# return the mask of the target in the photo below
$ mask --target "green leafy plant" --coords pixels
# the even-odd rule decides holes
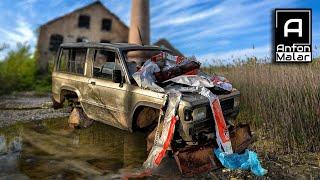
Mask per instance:
[[[0,94],[4,94],[11,93],[15,91],[24,91],[33,90],[46,91],[50,90],[51,83],[50,76],[45,75],[45,76],[40,77],[36,75],[37,68],[36,65],[36,61],[33,55],[30,50],[30,46],[26,44],[19,43],[15,49],[9,51],[3,61],[0,61]]]

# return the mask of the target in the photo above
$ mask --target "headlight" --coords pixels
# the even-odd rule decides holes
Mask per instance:
[[[239,107],[240,103],[240,96],[236,97],[234,99],[234,108]]]
[[[194,121],[196,121],[201,119],[205,119],[207,116],[207,110],[206,106],[198,108],[197,108],[193,110],[192,115]]]

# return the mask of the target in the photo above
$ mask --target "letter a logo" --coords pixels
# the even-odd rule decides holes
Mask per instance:
[[[290,19],[288,20],[287,20],[284,26],[284,37],[288,37],[288,33],[298,33],[298,36],[301,37],[302,37],[302,19]],[[289,29],[288,25],[289,26],[292,23],[298,23],[298,27],[296,30],[295,28]]]

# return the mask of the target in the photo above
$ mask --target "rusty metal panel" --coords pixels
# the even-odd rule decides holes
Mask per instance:
[[[180,171],[181,172],[183,176],[188,176],[188,177],[215,169],[222,167],[217,158],[214,156],[213,151],[213,146],[204,146],[200,147],[198,146],[193,148],[177,151],[174,156]]]
[[[231,144],[232,142],[232,147],[234,152],[239,153],[245,150],[254,140],[251,133],[250,126],[247,124],[243,124],[245,125],[239,125],[232,130],[231,130],[230,134]]]

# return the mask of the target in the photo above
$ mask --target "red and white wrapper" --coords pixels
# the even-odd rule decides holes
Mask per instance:
[[[175,129],[175,125],[178,119],[178,116],[176,116],[176,112],[178,108],[181,98],[181,93],[177,91],[175,92],[171,92],[167,93],[167,97],[168,104],[164,118],[163,125],[161,133],[157,131],[155,138],[154,144],[152,148],[146,161],[145,161],[143,166],[148,169],[152,169],[157,168],[163,158],[166,154],[166,152],[170,145],[172,140]],[[159,122],[157,128],[159,129]]]

